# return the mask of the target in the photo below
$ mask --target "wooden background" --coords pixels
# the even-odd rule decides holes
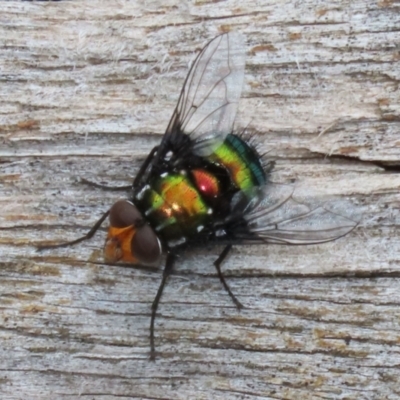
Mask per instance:
[[[0,396],[1,400],[114,399],[297,399],[400,399],[400,2],[395,0],[182,1],[178,0],[141,1],[73,0],[56,2],[0,1]],[[157,361],[148,361],[150,306],[159,285],[161,272],[103,265],[104,228],[94,239],[72,248],[37,253],[34,246],[45,241],[60,241],[81,236],[115,200],[126,195],[79,184],[79,177],[113,185],[130,183],[149,150],[161,140],[191,61],[202,46],[219,32],[239,30],[247,36],[246,79],[236,126],[249,125],[262,149],[277,163],[276,180],[295,181],[299,191],[322,197],[341,196],[364,215],[360,226],[346,238],[325,245],[302,247],[273,246],[237,247],[223,267],[231,288],[246,308],[238,313],[219,282],[212,264],[219,249],[189,255],[181,259],[164,293],[156,322]]]

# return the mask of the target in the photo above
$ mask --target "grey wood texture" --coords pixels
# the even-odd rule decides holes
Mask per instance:
[[[0,396],[1,400],[130,399],[303,399],[398,399],[400,395],[400,88],[400,2],[393,0],[317,1],[140,1],[75,0],[55,2],[0,2]],[[161,278],[161,271],[104,265],[102,255],[106,226],[91,240],[71,248],[38,253],[34,245],[73,239],[84,234],[123,193],[105,191],[79,183],[79,177],[110,185],[129,184],[147,154],[160,140],[170,118],[191,61],[204,44],[219,33],[231,30],[243,31],[247,39],[246,77],[236,126],[249,126],[261,148],[277,164],[274,179],[296,183],[298,192],[319,198],[346,198],[354,209],[364,212],[360,226],[345,238],[323,245],[300,247],[278,246],[236,247],[222,267],[231,288],[246,307],[239,313],[220,284],[212,264],[220,249],[214,248],[186,255],[179,261],[162,298],[156,323],[157,361],[148,361],[150,308]]]

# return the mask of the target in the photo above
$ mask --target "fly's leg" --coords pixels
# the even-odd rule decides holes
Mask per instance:
[[[220,267],[222,263],[228,254],[232,247],[232,245],[228,244],[223,250],[216,261],[215,260],[214,264],[217,270],[218,276],[225,289],[228,293],[234,303],[239,310],[243,308],[243,306],[238,299],[234,295],[226,282],[221,270]]]
[[[108,216],[111,210],[107,210],[102,216],[95,224],[90,230],[87,234],[75,240],[58,244],[54,245],[47,245],[37,246],[37,250],[40,250],[38,251],[44,250],[58,248],[71,246],[79,243],[85,240],[92,238],[101,225]]]
[[[80,182],[93,187],[99,188],[103,190],[110,191],[125,191],[138,187],[141,179],[153,158],[159,146],[155,146],[151,151],[142,165],[138,173],[133,182],[133,185],[113,186],[104,185],[94,182],[88,180],[84,178],[80,178]]]
[[[86,184],[86,185],[94,187],[99,188],[106,191],[126,191],[132,189],[132,185],[116,186],[112,186],[104,185],[94,182],[88,180],[84,178],[80,178],[80,183]]]
[[[156,296],[152,304],[152,310],[150,328],[150,359],[155,361],[154,331],[154,324],[157,310],[159,302],[163,292],[164,287],[168,277],[171,273],[174,265],[175,257],[172,253],[167,255],[166,263],[164,268],[162,280],[157,292]]]
[[[140,185],[141,181],[142,178],[153,158],[159,147],[160,146],[155,146],[151,151],[142,165],[139,171],[134,180],[132,185],[133,189],[135,189]]]

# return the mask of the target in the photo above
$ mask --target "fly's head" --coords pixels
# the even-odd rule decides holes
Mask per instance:
[[[152,228],[143,218],[140,212],[132,202],[125,200],[119,200],[111,207],[109,215],[110,225],[104,248],[104,257],[106,261],[114,263],[120,261],[128,262],[132,264],[139,264],[152,266],[158,265],[162,254],[162,249],[160,241]]]

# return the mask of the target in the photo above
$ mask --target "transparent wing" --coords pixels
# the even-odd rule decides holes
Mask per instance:
[[[230,32],[219,36],[212,40],[204,47],[195,60],[187,76],[176,107],[158,151],[157,158],[164,157],[166,152],[179,148],[185,140],[182,136],[189,137],[194,144],[192,150],[197,154],[203,156],[209,155],[224,139],[232,130],[243,83],[245,62],[244,39],[243,35],[235,32]]]
[[[235,236],[244,241],[251,241],[255,239],[250,234],[255,234],[257,239],[268,243],[300,245],[321,243],[334,240],[347,234],[357,226],[360,216],[347,201],[336,201],[323,206],[317,205],[315,201],[305,202],[296,200],[293,195],[294,190],[291,186],[270,183],[258,189],[244,211],[244,218],[247,222],[249,233],[239,231]]]

